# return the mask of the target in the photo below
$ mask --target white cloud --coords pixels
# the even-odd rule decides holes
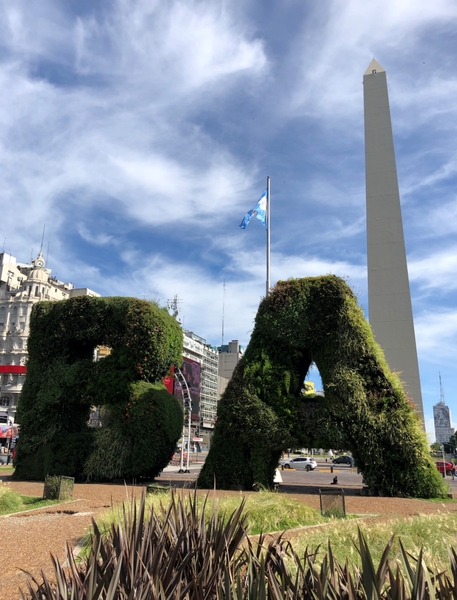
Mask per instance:
[[[424,0],[417,1],[401,0],[390,2],[378,0],[364,4],[358,0],[350,0],[345,2],[331,2],[322,7],[320,18],[323,27],[314,28],[314,21],[304,20],[302,35],[297,38],[297,46],[290,50],[301,57],[301,66],[288,109],[301,112],[318,114],[331,121],[359,118],[362,93],[362,76],[373,55],[389,73],[389,67],[383,57],[409,59],[415,64],[423,63],[424,33],[441,28],[448,31],[457,20],[457,8],[455,4],[442,0],[432,4]],[[399,77],[395,79],[396,86],[401,88],[404,102],[408,108],[413,104],[426,104],[435,111],[443,109],[443,100],[451,107],[450,101],[455,95],[456,80],[453,72],[446,70],[443,76],[435,72],[427,90],[422,90],[423,98],[418,97],[417,90],[408,92]],[[395,99],[400,102],[398,90]],[[436,102],[440,97],[441,103]]]
[[[186,3],[172,2],[165,4],[138,0],[134,2],[120,1],[116,3],[118,10],[103,24],[93,18],[78,20],[76,29],[77,51],[77,69],[83,73],[94,73],[107,72],[121,76],[144,88],[154,89],[158,97],[190,94],[201,88],[227,82],[231,76],[248,71],[262,71],[267,64],[262,41],[248,38],[243,30],[230,17],[230,13],[211,3],[190,2]],[[102,41],[109,50],[109,54],[99,52]]]
[[[452,295],[456,286],[456,163],[455,44],[452,38],[457,22],[457,5],[447,0],[405,0],[363,3],[353,0],[312,4],[291,0],[285,6],[256,0],[214,3],[147,0],[116,0],[111,3],[57,3],[52,0],[19,0],[1,5],[0,112],[0,227],[6,250],[27,261],[31,244],[38,249],[44,222],[51,242],[50,264],[58,277],[105,293],[167,299],[179,294],[185,325],[216,344],[221,336],[222,281],[227,278],[226,337],[246,344],[265,285],[264,231],[252,225],[246,233],[237,228],[243,214],[254,205],[267,174],[273,177],[272,280],[332,273],[348,277],[352,287],[366,292],[362,74],[373,56],[387,69],[408,251],[411,282],[419,312],[417,333],[426,404],[436,400],[432,375],[455,356],[455,314]]]
[[[443,250],[430,253],[425,258],[419,259],[414,259],[408,262],[408,269],[410,281],[417,281],[422,289],[441,289],[446,292],[457,289],[457,246],[451,246]]]
[[[77,227],[78,232],[82,239],[88,242],[96,245],[103,246],[109,244],[113,241],[113,237],[109,235],[103,233],[95,234],[88,230],[89,229],[80,223]]]
[[[457,310],[445,309],[436,306],[435,312],[424,312],[418,316],[415,320],[416,341],[419,354],[425,356],[428,361],[435,364],[455,364],[455,357],[457,354]]]
[[[220,93],[219,85],[230,85],[234,74],[261,75],[267,64],[261,41],[248,38],[229,17],[209,5],[171,3],[165,8],[143,2],[127,3],[119,2],[119,12],[103,23],[91,17],[76,22],[77,67],[84,75],[89,72],[102,78],[102,85],[64,87],[47,80],[30,78],[27,68],[27,60],[51,59],[54,51],[60,59],[59,46],[64,40],[65,20],[52,14],[62,27],[58,36],[52,34],[52,28],[42,28],[38,40],[27,42],[31,16],[24,10],[17,15],[12,8],[11,42],[25,61],[7,64],[0,69],[0,76],[5,94],[0,113],[0,131],[3,142],[0,153],[4,167],[0,187],[10,202],[30,203],[29,219],[41,222],[53,212],[65,213],[66,204],[61,196],[76,197],[80,212],[97,202],[103,208],[107,196],[118,200],[131,217],[156,224],[220,216],[236,202],[238,191],[251,188],[254,171],[234,158],[228,149],[199,128],[184,124],[190,99],[197,88],[206,87],[199,97],[207,103]],[[107,87],[103,79],[108,73],[110,77]],[[71,70],[71,61],[67,58],[67,68]],[[56,215],[55,224],[62,220]]]

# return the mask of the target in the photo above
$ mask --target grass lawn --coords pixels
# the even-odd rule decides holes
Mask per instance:
[[[360,528],[367,540],[374,564],[378,565],[383,552],[392,535],[396,536],[389,558],[394,561],[399,560],[399,540],[400,538],[406,551],[417,557],[422,547],[424,552],[423,557],[429,567],[449,568],[449,546],[457,546],[457,513],[439,513],[431,515],[419,515],[379,522],[373,519],[354,520],[355,515],[348,515],[348,519],[325,518],[317,511],[284,494],[269,492],[260,492],[257,494],[228,496],[215,499],[215,507],[218,511],[229,515],[235,511],[243,497],[246,501],[245,510],[248,515],[248,534],[252,535],[296,528],[302,526],[325,525],[295,532],[291,542],[294,550],[299,556],[303,556],[305,549],[314,550],[320,546],[320,559],[324,556],[330,541],[335,558],[343,564],[348,557],[349,562],[360,565],[360,560],[356,545],[358,545],[358,528]],[[160,513],[161,507],[166,508],[170,501],[170,492],[160,492],[148,496],[146,503]],[[101,530],[106,530],[119,514],[115,511],[106,514],[99,523]],[[210,493],[205,511],[209,514],[212,509],[212,497]],[[204,497],[199,497],[199,506],[203,505]]]
[[[55,504],[59,502],[58,500],[45,500],[41,497],[25,496],[21,495],[14,491],[8,488],[8,484],[0,484],[0,515],[10,514],[32,509],[39,508]]]
[[[304,553],[306,547],[314,549],[321,544],[321,552],[327,551],[327,544],[329,540],[336,559],[344,563],[346,556],[351,563],[360,564],[360,559],[356,546],[358,542],[358,527],[362,530],[367,541],[375,565],[379,563],[383,552],[391,536],[395,534],[395,541],[390,554],[391,560],[399,560],[399,538],[407,551],[417,557],[421,548],[423,548],[423,557],[428,567],[449,568],[449,546],[457,547],[457,513],[446,513],[427,515],[417,515],[404,518],[393,519],[386,522],[368,521],[363,522],[345,521],[331,524],[323,530],[312,530],[298,533],[293,539],[293,548],[299,555]]]
[[[256,494],[245,495],[237,494],[214,499],[214,509],[228,517],[238,508],[243,498],[245,499],[245,510],[248,515],[248,535],[255,535],[261,533],[280,531],[303,526],[335,522],[336,519],[322,516],[319,511],[302,504],[284,494],[263,491]],[[161,491],[147,496],[147,508],[153,508],[157,514],[166,509],[170,503],[171,495],[169,491]],[[107,531],[112,523],[119,521],[119,508],[108,512],[98,521],[98,525],[102,531]],[[213,500],[210,493],[206,502],[205,513],[209,516],[213,509]],[[205,501],[205,496],[199,495],[198,500],[199,510],[203,505]],[[186,490],[184,494],[184,498],[193,497],[193,493]]]

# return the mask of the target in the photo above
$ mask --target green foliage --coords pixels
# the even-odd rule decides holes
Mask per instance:
[[[438,453],[441,451],[441,445],[439,442],[435,442],[430,445],[431,452],[432,451]]]
[[[447,490],[429,454],[426,436],[419,422],[412,402],[403,391],[399,378],[391,372],[353,293],[343,280],[334,276],[324,276],[278,282],[274,290],[260,305],[250,343],[219,404],[218,418],[210,451],[198,481],[199,487],[233,488],[251,489],[254,483],[272,487],[274,472],[282,448],[321,445],[325,447],[339,446],[350,449],[366,483],[373,492],[385,495],[402,494],[417,497],[445,497]],[[324,386],[325,398],[307,398],[301,394],[301,387],[312,361],[318,366]]]
[[[130,394],[123,412],[116,418],[111,417],[112,427],[102,428],[96,433],[95,448],[86,463],[85,473],[90,480],[108,480],[122,477],[127,478],[146,477],[151,479],[157,476],[168,463],[173,453],[182,430],[183,415],[181,406],[177,399],[169,394],[163,384],[151,384],[141,381],[131,385]]]
[[[80,479],[84,477],[84,465],[93,449],[95,431],[84,425],[84,431],[77,433],[62,433],[49,441],[40,445],[33,451],[27,454],[23,451],[20,457],[20,468],[19,475],[17,467],[13,475],[13,479],[21,479],[42,481],[47,475],[70,476]],[[18,463],[18,456],[15,461],[16,466]]]
[[[124,466],[128,459],[128,454],[131,447],[131,441],[121,436],[117,428],[104,427],[96,431],[94,443],[94,450],[87,459],[84,469],[85,474],[90,481],[107,481],[123,477],[124,471]]]
[[[138,506],[124,507],[120,521],[103,534],[95,523],[89,554],[79,561],[68,545],[66,560],[68,568],[64,568],[57,557],[53,557],[54,577],[51,581],[43,570],[40,582],[29,574],[27,597],[31,600],[56,600],[65,598],[119,600],[257,600],[345,599],[428,600],[432,598],[454,598],[456,593],[457,569],[457,552],[449,547],[449,568],[444,571],[426,563],[421,549],[416,557],[408,553],[400,540],[400,560],[391,560],[393,537],[387,543],[379,561],[375,560],[365,535],[358,529],[355,548],[359,558],[359,567],[346,560],[343,564],[337,560],[329,542],[327,548],[308,548],[299,556],[292,544],[280,536],[259,536],[258,543],[249,539],[246,532],[247,516],[244,510],[244,502],[228,516],[220,512],[214,504],[205,516],[205,504],[199,506],[195,494],[187,504],[182,497],[173,495],[170,507],[162,505],[156,510],[147,511],[144,493]]]
[[[12,490],[4,490],[0,495],[0,514],[6,514],[16,512],[21,510],[23,503],[20,495]]]
[[[141,463],[138,453],[134,456],[150,474],[162,468],[164,449],[177,442],[176,425],[182,418],[182,412],[176,402],[164,390],[160,391],[152,385],[165,376],[173,363],[180,363],[182,351],[182,331],[178,323],[163,309],[154,304],[132,298],[93,298],[85,296],[59,302],[40,302],[33,307],[28,345],[28,372],[18,406],[17,417],[21,424],[21,434],[17,450],[15,478],[43,480],[46,474],[82,477],[93,448],[93,432],[88,432],[87,423],[91,406],[106,406],[111,414],[111,425],[119,432],[124,421],[126,407],[132,395],[133,386],[142,384],[137,396],[145,395],[144,403],[157,401],[158,407],[154,408],[158,418],[163,418],[168,426],[154,429],[149,422],[148,431],[158,439],[152,444],[143,443],[143,449],[149,451],[152,446],[156,447],[155,458],[160,462],[154,467],[149,459]],[[101,438],[114,439],[119,433],[97,435],[96,448],[98,460],[105,461],[100,448],[107,450],[105,472],[119,472],[114,464],[111,450]],[[94,349],[99,345],[111,347],[111,355],[98,362],[93,362]],[[139,471],[125,460],[121,465],[128,466],[128,473],[122,472],[120,477]],[[97,469],[92,466],[92,475]]]

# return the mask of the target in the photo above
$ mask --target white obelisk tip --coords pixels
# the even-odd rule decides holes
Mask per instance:
[[[373,58],[364,74],[365,75],[369,75],[382,72],[385,72],[385,69]]]

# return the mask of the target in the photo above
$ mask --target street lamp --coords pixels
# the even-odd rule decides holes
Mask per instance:
[[[11,430],[10,432],[10,436],[8,439],[8,451],[7,460],[6,464],[9,465],[11,457],[12,435],[13,437],[13,422],[9,417],[8,419],[8,426],[9,424]]]
[[[443,461],[443,478],[446,478],[446,463],[445,459],[444,444],[441,445],[441,446]]]

